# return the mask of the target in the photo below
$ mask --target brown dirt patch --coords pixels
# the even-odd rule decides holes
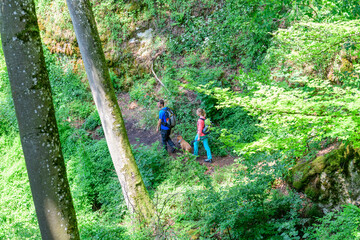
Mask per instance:
[[[336,141],[337,142],[335,142],[331,144],[327,147],[319,151],[316,155],[316,157],[323,156],[328,153],[337,148],[340,146],[340,143]]]
[[[121,110],[126,129],[130,144],[134,145],[135,144],[139,145],[141,144],[145,145],[150,146],[155,142],[160,140],[160,134],[156,133],[155,129],[150,129],[142,128],[138,123],[141,117],[141,113],[144,109],[142,107],[138,106],[136,102],[131,101],[129,94],[125,93],[118,94],[118,103]]]
[[[128,119],[124,118],[125,126],[129,140],[130,144],[134,145],[134,144],[138,145],[142,144],[144,145],[151,146],[154,142],[159,141],[160,141],[160,136],[158,133],[138,127],[136,121],[132,119]]]
[[[202,157],[200,156],[197,160],[200,164],[204,165],[207,167],[207,171],[204,173],[210,175],[214,173],[217,167],[218,168],[222,168],[222,167],[234,164],[234,160],[235,158],[231,156],[219,157],[213,157],[213,159],[212,163],[204,162],[204,160],[208,157]]]

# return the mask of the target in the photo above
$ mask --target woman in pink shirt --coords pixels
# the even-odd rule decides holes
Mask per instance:
[[[208,137],[203,132],[205,125],[206,114],[204,110],[200,108],[198,108],[196,112],[196,113],[199,117],[197,124],[197,134],[195,138],[194,147],[194,155],[197,156],[198,156],[198,152],[199,142],[202,141],[205,149],[207,153],[207,159],[203,161],[212,163],[212,157],[210,148],[208,142]]]

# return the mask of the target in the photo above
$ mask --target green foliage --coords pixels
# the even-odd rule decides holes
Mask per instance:
[[[356,43],[360,40],[359,27],[359,20],[343,21],[332,23],[300,22],[295,24],[288,29],[281,29],[276,33],[273,45],[267,56],[267,60],[270,66],[280,69],[278,73],[288,74],[283,76],[287,79],[295,75],[297,70],[304,74],[317,74],[321,77],[326,77],[329,71],[329,67],[335,67],[336,64],[341,63],[341,58],[347,58],[360,57],[360,46]],[[301,83],[301,79],[297,80]],[[340,69],[335,70],[340,71]],[[351,70],[346,71],[351,72]]]
[[[178,76],[177,65],[170,56],[166,55],[164,55],[161,59],[161,63],[158,59],[156,66],[155,64],[154,68],[157,73],[157,68],[160,68],[161,70],[162,75],[157,76],[160,77],[162,82],[162,83],[166,86],[161,88],[160,93],[166,97],[163,98],[168,99],[173,99],[174,96],[178,96],[181,95],[179,89],[180,84],[178,80]]]
[[[360,221],[360,210],[357,206],[351,205],[345,205],[343,209],[339,211],[330,212],[326,214],[323,218],[319,218],[317,223],[312,227],[308,231],[306,239],[313,239],[322,240],[329,239],[333,240],[338,239],[360,239],[360,227],[359,229]]]
[[[158,1],[150,0],[145,0],[149,13],[150,14],[157,18],[159,24],[165,18],[170,17],[173,26],[177,25],[182,24],[191,17],[194,12],[195,7],[200,4],[203,6],[201,10],[205,9],[210,8],[214,2],[213,0],[199,0],[201,1],[192,0],[188,1],[184,0],[175,1],[167,0],[156,0]]]
[[[149,147],[143,145],[137,146],[133,149],[133,152],[144,182],[146,187],[149,189],[153,189],[157,187],[166,177],[166,171],[168,167],[168,162],[171,159],[167,158],[161,157],[161,152],[157,149],[161,148],[159,142],[155,142],[150,149]]]
[[[244,144],[253,142],[257,139],[254,137],[263,131],[257,126],[258,120],[250,115],[240,107],[235,107],[233,108],[226,108],[218,110],[218,114],[216,115],[216,119],[219,124],[219,132],[218,138],[222,144],[223,148],[227,148],[229,150],[235,150],[241,148]]]
[[[229,182],[235,182],[238,178],[238,172],[245,170],[246,168],[244,165],[235,163],[235,164],[230,165],[228,166],[224,166],[220,168],[216,168],[215,172],[214,172],[212,177],[214,181],[213,184],[214,188],[217,189],[218,189],[225,185],[225,186],[228,185]]]
[[[187,186],[198,185],[198,184],[207,186],[209,184],[210,180],[208,176],[203,173],[207,170],[205,166],[201,165],[196,161],[194,156],[190,155],[188,156],[184,155],[180,155],[176,161],[169,162],[169,168],[167,180],[172,182],[172,184],[186,184]]]
[[[135,22],[146,20],[146,12],[142,11],[144,7],[142,3],[137,1],[132,1],[92,0],[94,15],[98,25],[98,29],[102,42],[104,42],[104,51],[110,66],[119,65],[126,66],[120,62],[127,56],[127,53],[123,51],[123,43],[134,35],[135,27]]]
[[[12,134],[12,133],[17,131],[17,123],[16,119],[15,112],[13,109],[13,99],[12,101],[10,86],[4,58],[1,46],[0,49],[0,137],[3,133],[5,135]]]
[[[78,75],[73,72],[73,63],[70,58],[58,58],[55,54],[51,54],[48,50],[44,48],[45,57],[53,94],[53,100],[56,111],[57,120],[78,120],[87,118],[95,109],[95,107],[91,100],[92,100],[89,87],[87,82],[81,82],[81,75]]]
[[[97,111],[95,111],[90,114],[90,115],[85,121],[82,126],[85,130],[95,130],[96,127],[101,125],[101,123],[99,115]]]
[[[5,134],[1,133],[0,138],[0,154],[2,157],[0,164],[0,178],[1,176],[0,187],[1,192],[0,199],[0,203],[2,207],[0,214],[0,223],[1,227],[0,236],[1,239],[39,239],[40,235],[34,206],[32,198],[24,159],[21,147],[20,139],[16,132],[14,132]]]
[[[204,205],[202,220],[205,224],[202,229],[202,235],[208,237],[212,237],[218,235],[232,239],[300,239],[302,235],[301,229],[305,227],[309,219],[301,217],[300,209],[303,208],[303,200],[295,193],[288,189],[286,194],[271,187],[275,179],[282,175],[286,169],[282,164],[274,161],[279,155],[270,156],[262,155],[256,158],[248,159],[238,168],[234,168],[238,174],[233,186],[228,186],[217,189],[213,187],[206,191],[198,192],[196,198],[206,200],[200,203]]]
[[[42,35],[43,38],[53,38],[58,41],[69,41],[67,40],[74,41],[75,39],[75,34],[72,30],[73,28],[69,12],[68,13],[66,2],[57,0],[53,1],[47,0],[37,0],[36,4],[37,10],[36,8],[37,15],[39,19],[43,19],[39,25],[41,31],[44,27],[47,31],[45,35]]]
[[[129,92],[129,94],[132,100],[136,100],[142,104],[146,106],[147,106],[154,102],[153,91],[156,81],[156,80],[148,75],[146,75],[144,79],[135,82],[134,85]]]
[[[117,208],[117,212],[113,212],[114,216],[121,218],[125,211],[120,185],[116,175],[110,155],[108,151],[107,145],[104,139],[98,141],[90,139],[85,131],[80,129],[75,132],[68,127],[64,126],[60,126],[60,131],[63,136],[62,143],[64,155],[68,159],[67,164],[67,168],[70,173],[68,177],[73,195],[75,204],[77,210],[91,210],[96,211],[100,209],[106,210],[109,206]],[[67,133],[72,135],[64,137]]]
[[[113,86],[115,91],[117,91],[124,90],[125,86],[124,87],[124,83],[113,71],[109,71],[111,82]]]
[[[297,7],[293,1],[250,1],[244,0],[242,1],[226,1],[221,4],[214,5],[211,7],[203,6],[203,12],[188,11],[181,22],[177,22],[181,27],[185,28],[185,33],[170,39],[170,48],[173,52],[178,54],[187,52],[198,51],[203,52],[203,57],[207,58],[214,64],[230,64],[233,66],[238,66],[242,65],[246,68],[252,68],[260,64],[265,53],[270,43],[271,37],[270,33],[276,29],[281,25],[285,27],[299,14],[291,10]],[[170,7],[174,4],[169,4]]]
[[[254,77],[242,72],[239,78],[243,84],[247,85],[248,93],[240,94],[234,94],[225,89],[217,89],[213,90],[213,94],[218,98],[219,103],[219,107],[238,106],[242,106],[254,116],[257,116],[261,122],[259,126],[265,130],[257,136],[257,140],[241,151],[255,151],[276,150],[293,150],[295,155],[300,156],[306,151],[307,143],[314,141],[318,141],[324,138],[338,138],[344,140],[348,140],[354,133],[358,126],[358,108],[356,107],[360,102],[358,89],[349,87],[332,85],[328,82],[320,79],[297,76],[296,80],[301,81],[301,85],[299,85],[295,88],[285,82],[277,82],[267,80],[263,82],[258,81],[254,82]],[[269,72],[264,69],[258,73],[269,77]]]
[[[130,239],[128,232],[127,234],[127,229],[123,226],[121,226],[118,219],[114,219],[110,214],[104,213],[94,212],[96,213],[91,213],[83,211],[77,211],[78,222],[80,231],[80,239],[117,239],[121,240]]]
[[[345,0],[340,2],[338,1],[333,1],[325,0],[327,1],[319,0],[313,1],[313,5],[316,9],[312,9],[314,14],[310,16],[312,16],[315,21],[322,21],[335,22],[341,20],[351,20],[358,19],[360,15],[360,3],[356,0]]]
[[[207,176],[202,173],[205,172],[205,167],[201,165],[194,158],[191,154],[187,155],[180,154],[175,160],[169,157],[163,157],[162,152],[158,150],[160,146],[159,147],[160,142],[156,142],[151,148],[144,151],[147,147],[143,146],[134,149],[134,154],[139,167],[143,178],[147,186],[151,188],[156,187],[165,180],[173,185],[185,184],[189,186],[200,184],[208,185],[210,180]]]
[[[143,110],[143,116],[139,119],[138,120],[138,126],[139,126],[144,129],[151,130],[156,129],[158,119],[158,115],[159,113],[157,108],[154,108],[150,107],[148,108]],[[153,104],[155,102],[154,100]]]

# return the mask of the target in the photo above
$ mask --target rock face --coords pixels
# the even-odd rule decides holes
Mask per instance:
[[[296,190],[303,192],[323,209],[331,209],[338,208],[343,204],[349,204],[360,205],[360,149],[355,149],[350,146],[341,145],[339,148],[323,156],[319,156],[312,161],[304,162],[300,162],[292,169],[289,181]]]

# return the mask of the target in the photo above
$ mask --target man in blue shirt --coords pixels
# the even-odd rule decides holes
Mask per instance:
[[[163,100],[161,100],[158,102],[158,106],[160,110],[159,113],[159,118],[157,126],[156,132],[159,132],[159,129],[161,129],[162,144],[164,148],[164,149],[167,153],[167,144],[169,144],[169,145],[173,154],[176,150],[175,144],[173,142],[170,137],[171,132],[171,128],[167,126],[166,125],[166,121],[165,112],[167,108]]]

